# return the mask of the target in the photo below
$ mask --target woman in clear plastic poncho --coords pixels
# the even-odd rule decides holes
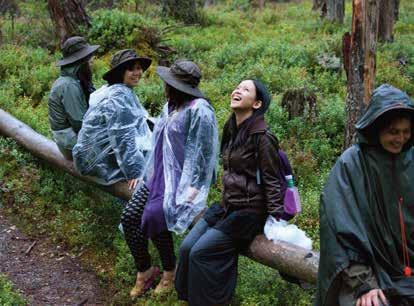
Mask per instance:
[[[145,164],[145,156],[151,147],[151,132],[147,122],[148,118],[148,113],[140,103],[132,88],[137,85],[143,73],[151,64],[151,59],[138,57],[134,50],[127,49],[116,52],[111,61],[111,69],[102,77],[108,81],[108,86],[104,86],[91,95],[90,102],[90,108],[85,116],[82,128],[79,133],[78,141],[73,150],[75,167],[83,175],[92,176],[98,184],[109,185],[121,180],[128,180],[129,188],[134,188],[142,175]]]
[[[171,230],[179,234],[186,230],[193,220],[206,206],[206,199],[213,176],[218,148],[218,136],[216,120],[214,110],[197,87],[201,77],[201,73],[198,67],[191,61],[178,61],[169,68],[165,67],[157,67],[157,73],[165,82],[168,102],[165,106],[154,129],[153,142],[155,146],[147,166],[145,183],[139,188],[123,211],[121,222],[125,233],[125,238],[134,258],[138,272],[136,283],[131,292],[131,296],[141,296],[149,289],[159,272],[159,267],[151,267],[151,260],[148,250],[148,238],[152,239],[158,250],[164,271],[160,282],[154,292],[158,294],[172,289],[176,261]]]

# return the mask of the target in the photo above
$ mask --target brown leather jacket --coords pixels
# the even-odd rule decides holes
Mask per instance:
[[[270,214],[277,218],[281,217],[284,211],[283,202],[284,195],[281,191],[281,182],[278,174],[280,163],[277,151],[277,144],[265,133],[267,126],[262,117],[256,119],[251,127],[245,143],[237,148],[232,148],[231,144],[223,149],[222,154],[222,158],[224,173],[222,178],[223,188],[221,205],[226,212],[238,210],[249,210],[256,213],[263,214]],[[256,178],[257,164],[258,162],[261,175],[261,184],[258,186]],[[258,154],[257,160],[255,155],[256,151]]]

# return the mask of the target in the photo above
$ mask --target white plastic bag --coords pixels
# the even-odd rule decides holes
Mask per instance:
[[[283,241],[288,242],[308,250],[312,250],[312,242],[310,238],[306,236],[306,233],[293,224],[289,224],[287,221],[283,220],[278,221],[273,217],[269,215],[266,221],[264,229],[264,233],[267,239],[275,242],[279,241]]]

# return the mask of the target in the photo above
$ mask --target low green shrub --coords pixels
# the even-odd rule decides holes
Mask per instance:
[[[0,305],[5,306],[21,306],[28,305],[28,304],[24,299],[19,292],[16,292],[13,288],[12,284],[8,281],[6,277],[0,274]]]

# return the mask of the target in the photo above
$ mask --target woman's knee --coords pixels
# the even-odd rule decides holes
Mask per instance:
[[[179,256],[180,260],[188,257],[191,251],[193,244],[190,240],[184,239],[180,246],[179,251]]]

